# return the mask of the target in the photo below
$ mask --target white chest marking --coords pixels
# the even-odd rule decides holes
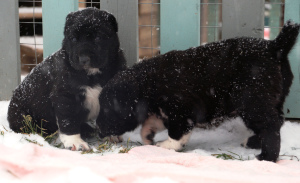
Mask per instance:
[[[97,68],[91,68],[87,69],[87,75],[94,75],[100,73],[101,75],[102,72]]]
[[[93,88],[88,86],[84,86],[81,88],[85,89],[85,96],[84,107],[89,110],[88,120],[95,120],[97,117],[100,110],[99,97],[100,92],[101,94],[102,88],[102,87],[98,86],[93,87]]]

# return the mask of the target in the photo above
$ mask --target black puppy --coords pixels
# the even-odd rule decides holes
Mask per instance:
[[[80,133],[82,128],[88,129],[84,124],[89,120],[96,120],[100,107],[98,98],[103,86],[119,71],[125,69],[126,62],[123,53],[120,47],[118,35],[118,26],[115,17],[110,13],[93,8],[90,8],[71,13],[67,16],[64,32],[64,39],[62,44],[62,48],[52,55],[45,59],[45,61],[38,65],[33,70],[15,90],[8,109],[8,119],[11,129],[16,132],[22,132],[23,125],[23,115],[30,115],[36,125],[46,129],[46,133],[51,134],[59,129],[59,136],[65,147],[75,150],[83,149],[89,149],[88,144],[82,140]]]
[[[156,144],[161,147],[178,150],[186,144],[191,134],[191,131],[196,124],[210,123],[213,118],[224,116],[240,116],[248,127],[254,131],[255,135],[249,138],[246,145],[252,148],[262,148],[262,153],[256,157],[260,160],[276,161],[279,155],[280,147],[280,129],[284,121],[282,107],[289,90],[293,77],[287,56],[295,43],[299,30],[299,25],[288,22],[274,41],[252,38],[235,38],[212,43],[182,51],[172,51],[162,55],[142,61],[131,68],[119,73],[104,87],[100,96],[101,107],[97,122],[101,130],[100,136],[120,135],[127,131],[134,130],[139,124],[143,124],[141,135],[145,144],[152,144],[155,133],[159,130],[168,129],[169,139]]]

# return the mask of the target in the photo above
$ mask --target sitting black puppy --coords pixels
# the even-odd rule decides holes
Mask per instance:
[[[212,119],[224,116],[240,116],[244,121],[247,127],[253,130],[255,135],[249,138],[246,145],[252,148],[262,148],[262,153],[256,157],[260,160],[276,161],[279,155],[280,147],[280,129],[284,121],[282,108],[292,82],[293,77],[287,56],[295,43],[299,30],[299,25],[288,22],[274,41],[246,37],[230,39],[212,43],[182,51],[172,51],[162,55],[142,61],[131,68],[119,73],[104,87],[100,96],[101,109],[97,121],[102,136],[115,135],[120,135],[128,131],[134,130],[139,124],[143,125],[141,132],[142,138],[145,144],[153,144],[153,137],[157,131],[167,128],[169,139],[156,145],[170,149],[180,150],[187,142],[195,125],[210,123]]]
[[[81,11],[71,13],[67,16],[64,31],[64,38],[61,49],[47,58],[33,70],[15,90],[8,109],[8,119],[11,129],[16,132],[22,132],[23,125],[23,115],[30,115],[37,126],[44,128],[46,133],[51,134],[59,129],[59,136],[65,147],[75,150],[85,149],[89,149],[88,144],[81,139],[81,128],[87,129],[84,124],[89,120],[96,120],[99,113],[100,107],[98,98],[103,86],[119,71],[125,69],[126,62],[123,53],[120,47],[118,35],[118,26],[115,17],[110,13],[93,8],[88,8]]]

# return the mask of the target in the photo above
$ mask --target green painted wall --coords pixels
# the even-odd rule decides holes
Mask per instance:
[[[285,117],[290,118],[300,118],[300,36],[299,34],[297,43],[294,48],[289,55],[290,62],[293,74],[294,74],[294,78],[293,83],[291,87],[289,96],[286,100],[284,108],[285,116]],[[298,0],[285,0],[285,21],[289,20],[290,19],[294,21],[295,22],[300,23],[300,1]]]
[[[62,42],[63,38],[63,33],[66,16],[71,12],[78,10],[78,0],[43,0],[42,4],[43,18],[43,57],[45,58],[60,49],[61,47]]]
[[[171,50],[183,50],[191,47],[200,46],[200,0],[187,0],[189,1],[181,0],[162,0],[161,3],[161,38],[160,36],[161,42],[161,54],[165,53]]]

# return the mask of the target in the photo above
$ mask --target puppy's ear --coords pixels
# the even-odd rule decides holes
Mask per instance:
[[[117,32],[118,32],[118,26],[117,21],[114,15],[113,15],[109,13],[108,16],[108,20],[110,24],[113,28],[114,31]]]
[[[64,34],[66,34],[66,33],[67,29],[66,31],[67,27],[70,27],[70,25],[72,25],[74,21],[74,12],[72,12],[67,15],[64,29]]]
[[[66,18],[66,22],[67,24],[71,24],[73,21],[74,12],[72,12],[68,14]]]

